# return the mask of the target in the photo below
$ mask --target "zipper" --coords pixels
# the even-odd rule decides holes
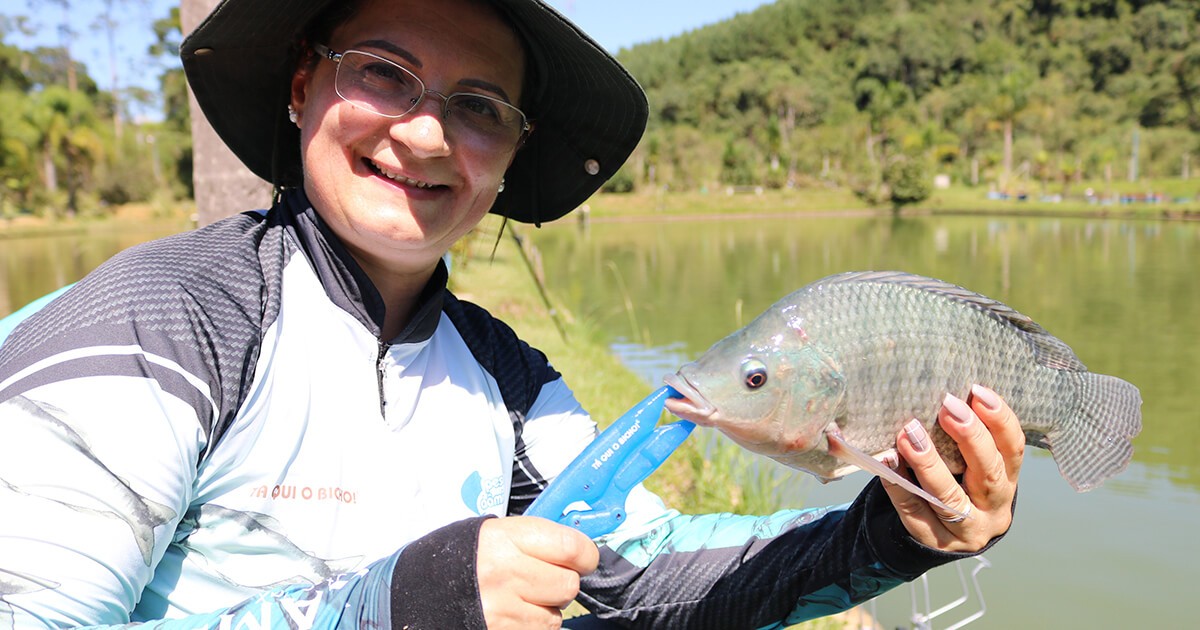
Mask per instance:
[[[384,384],[385,368],[384,361],[389,346],[386,342],[378,341],[379,350],[376,360],[376,365],[377,389],[378,393],[381,418],[386,422],[386,399],[384,389]]]

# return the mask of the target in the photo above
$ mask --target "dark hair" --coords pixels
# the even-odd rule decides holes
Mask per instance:
[[[318,60],[312,49],[312,44],[317,43],[328,44],[334,30],[346,23],[358,12],[362,0],[332,0],[305,25],[294,42],[291,54],[292,68],[298,68],[301,62],[313,66]]]

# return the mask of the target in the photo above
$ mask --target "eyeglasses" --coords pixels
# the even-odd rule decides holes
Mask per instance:
[[[447,95],[427,88],[420,78],[395,62],[369,52],[350,50],[340,53],[320,44],[314,44],[313,49],[317,54],[336,63],[335,90],[342,99],[360,108],[388,118],[401,118],[418,108],[427,93],[443,99],[442,121],[447,134],[456,141],[466,143],[482,151],[500,153],[515,149],[532,127],[523,112],[505,101],[482,94],[458,92]]]

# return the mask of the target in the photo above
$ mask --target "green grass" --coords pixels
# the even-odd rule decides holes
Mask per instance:
[[[929,199],[914,208],[918,210],[996,214],[1028,213],[1066,215],[1092,215],[1128,218],[1182,218],[1189,213],[1196,214],[1195,219],[1200,217],[1200,180],[1147,180],[1134,183],[1093,181],[1074,183],[1064,191],[1061,185],[1052,184],[1046,188],[1046,195],[1061,195],[1061,200],[1043,200],[1040,185],[1030,190],[1027,199],[988,199],[986,188],[955,186],[945,190],[936,190]],[[1163,201],[1155,202],[1136,201],[1132,203],[1120,203],[1118,198],[1123,195],[1134,195],[1143,197],[1149,193],[1155,193],[1163,197]],[[1089,189],[1094,193],[1090,201],[1084,193]]]
[[[28,215],[0,218],[0,239],[87,233],[101,233],[143,229],[150,224],[165,226],[184,231],[195,227],[195,204],[191,201],[181,201],[167,204],[135,203],[115,207],[106,216],[82,216],[74,218],[53,218]]]
[[[624,194],[599,194],[590,199],[587,205],[593,218],[641,216],[659,217],[733,214],[744,213],[795,213],[859,211],[876,211],[880,208],[871,208],[847,189],[825,188],[791,190],[763,190],[761,194],[752,191],[727,193],[724,189],[707,192],[678,192],[666,193],[653,191]]]
[[[1141,218],[1181,218],[1200,219],[1200,180],[1165,179],[1134,182],[1085,181],[1071,184],[1064,193],[1062,185],[1051,182],[1047,187],[1046,195],[1063,194],[1062,201],[1043,201],[1040,183],[1030,186],[1028,199],[993,200],[987,198],[988,188],[957,185],[933,191],[929,199],[904,209],[908,213],[937,212],[958,212],[996,214],[1023,214],[1084,215]],[[705,193],[646,191],[624,194],[598,194],[586,203],[590,216],[597,219],[647,217],[662,218],[739,214],[853,213],[886,213],[892,210],[886,205],[872,206],[856,196],[847,188],[805,188],[789,190],[741,191],[728,194],[724,188]],[[1161,194],[1166,199],[1158,203],[1100,203],[1101,196],[1144,195],[1150,192]],[[1084,196],[1089,187],[1096,197],[1091,202]]]
[[[452,263],[451,289],[461,298],[481,305],[513,328],[522,339],[546,353],[557,370],[566,375],[578,399],[597,419],[615,418],[650,391],[636,375],[624,368],[608,350],[599,332],[576,320],[559,305],[556,310],[565,316],[566,340],[558,331],[549,312],[540,299],[533,277],[525,268],[515,244],[506,236],[501,242],[494,259],[489,259],[494,232],[489,236],[480,235],[472,244],[470,257],[462,255],[464,248],[460,243]]]
[[[560,306],[556,306],[557,313],[561,314],[566,336],[560,334],[538,292],[537,285],[521,259],[516,245],[507,236],[502,239],[493,260],[490,256],[495,227],[490,217],[476,237],[478,241],[467,244],[472,254],[468,257],[460,255],[467,247],[460,245],[452,266],[451,289],[461,298],[479,304],[512,327],[522,339],[546,353],[554,367],[566,377],[577,398],[603,428],[648,394],[652,388],[624,366],[609,350],[602,332],[585,321],[578,320]],[[683,506],[684,488],[690,487],[684,463],[699,457],[699,451],[691,447],[690,441],[680,451],[692,453],[685,457],[674,456],[647,484],[673,506]]]

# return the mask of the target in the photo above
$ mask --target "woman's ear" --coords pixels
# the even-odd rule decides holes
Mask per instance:
[[[298,125],[302,124],[304,108],[307,98],[307,93],[316,64],[312,54],[310,53],[301,57],[297,64],[290,83],[290,92],[289,111],[296,113],[294,122]]]

